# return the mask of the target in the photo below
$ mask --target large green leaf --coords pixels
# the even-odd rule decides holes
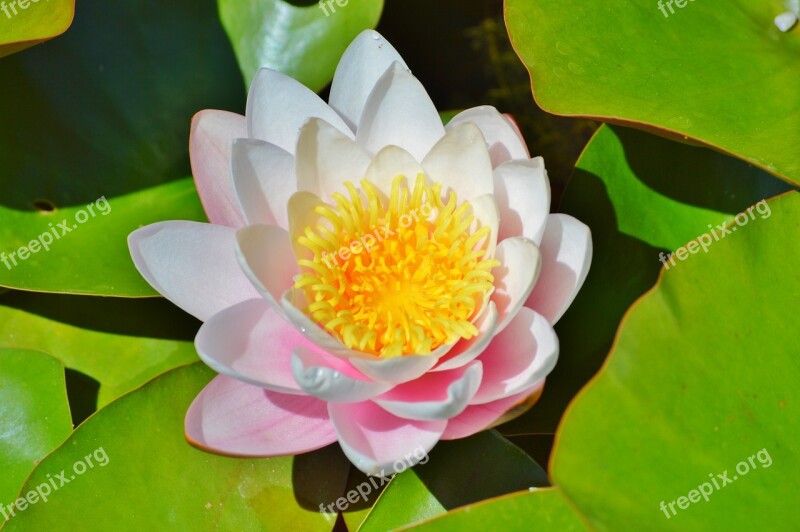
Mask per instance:
[[[282,72],[302,82],[313,90],[318,91],[330,82],[340,58],[348,45],[363,30],[376,27],[383,8],[383,0],[253,0],[218,0],[220,15],[237,55],[242,72],[248,86],[259,67],[268,67]]]
[[[7,249],[6,255],[0,255],[0,284],[19,289],[64,293],[103,294],[118,296],[157,295],[132,265],[126,236],[143,225],[169,219],[205,220],[205,215],[198,198],[193,179],[187,178],[105,201],[101,198],[90,203],[91,212],[87,206],[70,207],[45,213],[30,213],[0,206],[0,240]],[[25,251],[24,260],[19,253],[20,247],[37,252]]]
[[[515,48],[530,71],[536,101],[547,111],[564,115],[595,117],[607,121],[628,124],[697,140],[744,159],[795,184],[800,183],[800,71],[800,30],[781,34],[772,21],[784,8],[782,0],[740,0],[587,2],[582,0],[507,0],[506,21]],[[659,8],[659,3],[665,6],[666,18]]]
[[[713,243],[706,253],[695,254],[665,271],[658,286],[634,306],[623,322],[616,345],[602,373],[579,396],[563,422],[556,445],[552,471],[556,483],[599,529],[766,530],[797,530],[800,526],[795,494],[800,473],[800,389],[799,329],[794,321],[800,284],[797,266],[800,261],[800,193],[793,192],[769,202],[771,216],[737,221],[737,231]],[[691,493],[702,486],[707,498]]]
[[[153,295],[152,289],[137,275],[124,244],[131,229],[162,219],[203,219],[199,202],[191,187],[187,148],[191,116],[201,109],[213,108],[243,111],[245,93],[232,51],[221,27],[214,0],[88,0],[81,3],[72,28],[63,37],[0,61],[0,110],[0,252],[11,254],[66,218],[68,228],[76,224],[75,213],[104,196],[113,209],[107,216],[97,215],[52,244],[50,252],[40,251],[11,269],[0,262],[0,285],[28,290],[131,296]]]
[[[547,475],[542,468],[521,450],[494,431],[487,431],[466,439],[439,443],[431,453],[429,459],[410,470],[397,475],[383,492],[361,527],[364,532],[388,530],[443,514],[450,510],[509,493],[548,485]]]
[[[469,506],[411,527],[411,529],[449,532],[455,530],[499,530],[549,532],[569,532],[586,530],[579,517],[572,509],[559,490],[554,488],[536,490],[532,493],[513,494]]]
[[[19,51],[57,36],[66,31],[72,21],[75,11],[75,0],[21,0],[13,1],[9,0],[0,4],[0,58]]]
[[[162,299],[141,299],[135,300],[11,292],[0,296],[0,347],[28,348],[48,352],[63,362],[67,367],[88,375],[100,383],[98,406],[104,405],[123,394],[135,389],[154,377],[171,369],[198,360],[192,340],[199,323]]]
[[[659,253],[673,251],[709,230],[709,224],[716,227],[757,202],[787,190],[787,185],[755,167],[712,150],[685,145],[619,126],[603,126],[588,145],[575,170],[560,209],[588,224],[592,231],[594,254],[591,270],[584,286],[570,309],[556,326],[561,345],[559,364],[549,378],[542,397],[534,408],[524,416],[499,428],[504,434],[553,433],[567,405],[579,390],[599,369],[608,352],[622,316],[631,304],[655,283],[660,268]]]
[[[317,452],[294,457],[254,460],[228,458],[205,453],[190,446],[183,437],[184,415],[191,401],[214,374],[199,363],[168,373],[139,390],[118,400],[96,414],[75,431],[66,443],[38,466],[26,484],[25,491],[47,480],[47,475],[66,471],[70,483],[52,494],[47,504],[36,504],[10,521],[3,530],[84,530],[88,531],[181,529],[197,531],[210,530],[330,530],[333,526],[319,510],[319,504],[335,500],[343,490],[348,464],[338,447],[332,446]],[[69,478],[75,464],[84,461],[91,454],[96,465],[74,479]]]
[[[0,507],[14,502],[21,487],[37,462],[65,440],[72,430],[69,407],[66,394],[63,366],[56,360],[42,353],[31,351],[0,349],[0,471]],[[0,523],[13,516],[0,514]]]

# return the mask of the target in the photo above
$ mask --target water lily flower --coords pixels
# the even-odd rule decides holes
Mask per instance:
[[[554,325],[570,304],[587,276],[592,254],[590,230],[568,215],[550,213],[550,188],[542,158],[532,158],[515,123],[490,106],[463,111],[444,126],[431,99],[394,48],[378,32],[365,31],[350,45],[338,66],[327,103],[297,81],[270,69],[259,70],[251,86],[245,116],[214,110],[201,111],[193,120],[190,142],[192,168],[210,224],[181,221],[162,222],[137,230],[128,238],[132,257],[143,277],[166,298],[204,322],[195,340],[200,359],[220,374],[196,398],[185,417],[186,438],[197,447],[232,456],[263,457],[305,453],[338,441],[348,458],[365,473],[379,476],[399,461],[417,463],[438,441],[466,437],[499,423],[511,409],[536,400],[559,354]]]

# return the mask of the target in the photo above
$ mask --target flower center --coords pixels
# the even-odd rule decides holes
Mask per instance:
[[[499,261],[485,257],[490,235],[490,227],[477,227],[469,202],[457,203],[456,193],[451,192],[445,203],[442,199],[441,184],[428,185],[424,174],[419,174],[412,191],[404,184],[405,176],[395,177],[388,202],[383,201],[370,181],[361,181],[361,192],[351,183],[345,183],[350,198],[338,192],[332,196],[337,206],[321,205],[315,211],[331,224],[307,228],[296,242],[310,251],[315,258],[298,260],[302,273],[295,278],[295,287],[304,290],[309,304],[305,312],[349,348],[387,358],[415,354],[428,354],[439,347],[478,334],[472,322],[493,289],[492,268],[499,266]]]

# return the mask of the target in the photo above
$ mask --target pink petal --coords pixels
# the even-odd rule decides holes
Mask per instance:
[[[246,223],[236,198],[230,171],[232,142],[236,139],[247,136],[246,122],[243,116],[223,111],[206,110],[198,113],[193,117],[190,136],[190,153],[191,165],[198,192],[208,218],[211,223],[233,227],[242,227]]]
[[[217,376],[196,398],[187,412],[185,423],[186,438],[194,446],[216,453],[244,457],[269,457],[304,453],[321,448],[335,441],[336,434],[328,416],[325,403],[312,397],[289,395],[272,392],[223,376]]]
[[[547,318],[554,325],[566,311],[576,296],[588,274],[592,257],[592,243],[591,232],[586,225],[572,217],[564,214],[553,214],[548,217],[547,225],[540,249],[542,257],[542,269],[541,274],[530,296],[526,302],[526,306],[535,310]]]
[[[501,332],[516,315],[529,296],[539,275],[541,266],[541,259],[539,250],[533,242],[525,238],[519,237],[514,237],[501,241],[497,248],[495,258],[500,261],[501,265],[493,270],[495,290],[490,299],[496,304],[499,317],[499,321],[495,334]]]
[[[478,359],[483,363],[484,373],[481,385],[471,404],[484,404],[520,393],[546,377],[556,365],[558,354],[558,339],[552,327],[544,317],[524,306],[504,331],[498,334]]]
[[[346,361],[318,350],[303,347],[299,347],[293,351],[291,363],[293,374],[296,381],[305,393],[326,401],[348,403],[366,401],[389,390],[393,385],[371,381]]]
[[[288,323],[265,301],[259,298],[240,303],[215,315],[203,325],[197,335],[195,343],[199,356],[206,364],[217,372],[250,384],[281,393],[304,394],[292,375],[291,354],[296,347],[311,345],[308,341]]]
[[[538,245],[541,243],[549,213],[551,200],[551,189],[542,157],[531,159],[509,161],[494,170],[495,197],[500,213],[499,240],[519,236],[526,237]]]
[[[484,404],[468,406],[460,415],[449,420],[447,427],[441,439],[446,440],[453,440],[467,437],[493,426],[503,415],[535,393],[542,390],[543,382],[535,387],[511,396]]]
[[[449,130],[466,122],[470,122],[476,125],[481,131],[489,148],[493,167],[495,168],[506,161],[514,159],[529,159],[530,155],[525,142],[519,130],[514,122],[497,111],[493,106],[479,106],[462,112],[455,116],[448,124],[445,129]]]
[[[400,357],[384,359],[376,357],[362,358],[351,358],[350,362],[358,369],[373,380],[395,384],[399,384],[413,380],[423,375],[431,369],[439,359],[452,349],[453,345],[443,345],[427,355],[405,355]]]
[[[294,155],[274,145],[257,139],[238,139],[233,143],[232,168],[234,186],[237,198],[248,224],[253,225],[257,224],[276,225],[288,230],[288,200],[297,190]]]
[[[346,455],[357,468],[368,475],[387,476],[411,466],[422,460],[438,441],[447,424],[445,420],[431,421],[415,421],[397,417],[387,412],[374,403],[368,401],[360,403],[343,404],[329,403],[328,410],[342,448]]]
[[[131,234],[128,239],[131,255],[138,270],[154,289],[185,311],[204,321],[224,309],[246,300],[260,297],[239,266],[235,251],[235,229],[223,226],[184,221],[173,221],[153,224],[140,229]]]
[[[237,257],[244,273],[263,296],[283,315],[283,310],[279,302],[284,292],[290,289],[294,283],[294,276],[299,274],[299,268],[293,252],[291,239],[287,231],[277,226],[259,225],[254,225],[239,230],[236,235],[237,241]]]
[[[408,419],[421,420],[445,420],[458,415],[467,407],[480,386],[482,375],[482,366],[479,361],[454,370],[429,373],[415,380],[400,385],[372,400],[377,404],[394,415]]]

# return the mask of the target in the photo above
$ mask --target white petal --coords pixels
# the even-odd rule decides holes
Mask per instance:
[[[290,289],[294,285],[293,277],[299,273],[299,268],[295,259],[291,240],[287,231],[277,226],[259,225],[253,225],[237,231],[237,257],[243,271],[261,294],[283,315],[283,311],[279,302],[284,292]]]
[[[140,229],[131,234],[128,239],[131,255],[138,270],[154,289],[185,311],[204,322],[216,313],[237,303],[259,297],[256,290],[239,267],[235,251],[235,228],[187,221],[172,221],[153,224]]]
[[[279,315],[261,298],[240,303],[213,316],[203,325],[198,333],[195,344],[200,358],[210,367],[219,373],[256,386],[280,393],[303,394],[292,374],[290,357],[293,349],[308,344],[307,340]]]
[[[458,341],[451,351],[447,355],[442,357],[439,362],[431,371],[435,372],[454,369],[464,366],[479,356],[487,347],[495,335],[499,316],[494,302],[490,301],[486,310],[474,324],[478,330],[478,334],[469,340],[462,339]]]
[[[303,126],[297,146],[297,178],[298,190],[314,193],[321,198],[330,199],[335,192],[348,193],[343,184],[349,180],[357,186],[364,175],[371,161],[369,154],[355,142],[334,127],[322,120],[312,119]]]
[[[541,243],[550,209],[551,197],[550,185],[542,157],[532,159],[508,161],[494,171],[495,198],[500,212],[499,240],[516,236],[524,236],[538,245]]]
[[[343,117],[354,132],[361,121],[362,114],[368,98],[380,78],[394,62],[398,62],[403,68],[408,68],[396,49],[378,33],[373,30],[365,30],[351,43],[341,58],[336,70],[331,87],[329,100],[330,106],[334,109]]]
[[[540,248],[542,259],[542,271],[533,291],[525,304],[544,316],[554,325],[571,304],[586,279],[591,263],[593,249],[590,229],[586,225],[572,217],[564,214],[553,214],[548,217],[546,229]]]
[[[476,125],[481,131],[486,141],[494,168],[507,161],[514,159],[529,159],[530,155],[525,142],[516,124],[507,117],[498,112],[496,108],[489,106],[479,106],[462,112],[455,116],[446,127],[448,131],[466,122],[470,122]]]
[[[471,229],[473,232],[479,228],[484,226],[490,228],[490,233],[487,244],[487,239],[484,239],[477,245],[487,250],[486,257],[494,257],[497,244],[497,237],[499,230],[499,211],[492,194],[487,194],[473,198],[470,202],[475,220]]]
[[[452,129],[436,144],[422,161],[423,166],[433,182],[443,183],[443,193],[452,188],[457,194],[459,201],[471,200],[481,195],[494,193],[493,172],[490,156],[484,139],[478,127],[471,123],[464,123]]]
[[[300,347],[292,353],[291,366],[294,377],[296,381],[305,393],[326,401],[350,403],[368,400],[391,389],[391,384],[371,381],[344,360],[320,353],[305,347]]]
[[[797,24],[798,20],[798,16],[791,12],[786,12],[777,16],[774,21],[776,26],[783,32],[787,32],[793,28]]]
[[[304,235],[307,229],[316,230],[318,225],[322,225],[332,231],[332,224],[314,210],[317,208],[325,203],[315,194],[309,192],[301,191],[292,195],[288,204],[289,226],[289,232],[296,258],[298,259],[314,260],[314,256],[312,252],[304,246],[298,243],[298,237]]]
[[[248,97],[246,114],[249,137],[263,140],[276,145],[294,155],[300,130],[309,118],[320,118],[352,137],[351,130],[337,113],[332,109],[316,94],[296,80],[281,73],[267,68],[262,68],[257,73],[252,83]]]
[[[539,250],[533,242],[520,236],[504,240],[498,245],[495,257],[501,262],[501,266],[493,270],[495,289],[491,297],[492,301],[496,304],[500,318],[496,334],[502,331],[514,317],[529,297],[541,270],[541,258]]]
[[[371,182],[385,197],[381,199],[387,200],[391,196],[392,183],[397,176],[405,176],[407,181],[403,184],[413,189],[414,182],[419,173],[425,173],[420,163],[409,153],[405,150],[396,146],[387,146],[380,151],[372,161],[365,174],[365,179]]]
[[[291,154],[275,145],[255,139],[238,139],[233,143],[232,166],[232,174],[237,198],[248,224],[253,225],[257,224],[276,225],[288,230],[287,204],[291,195],[297,191],[297,183],[295,171],[295,158]]]
[[[375,154],[388,145],[394,145],[404,148],[417,160],[421,160],[444,134],[444,128],[434,105],[421,83],[399,63],[394,63],[380,78],[368,99],[357,131],[356,140],[370,153]]]
[[[373,400],[377,404],[389,412],[402,418],[418,420],[445,420],[459,415],[469,404],[480,386],[482,375],[482,364],[477,361],[468,366],[444,372],[429,373],[413,381],[398,386]]]
[[[523,307],[504,331],[497,335],[478,360],[483,363],[484,376],[480,387],[471,404],[484,404],[517,394],[530,387],[546,377],[556,365],[559,347],[558,339],[551,325],[544,317],[529,309]]]

